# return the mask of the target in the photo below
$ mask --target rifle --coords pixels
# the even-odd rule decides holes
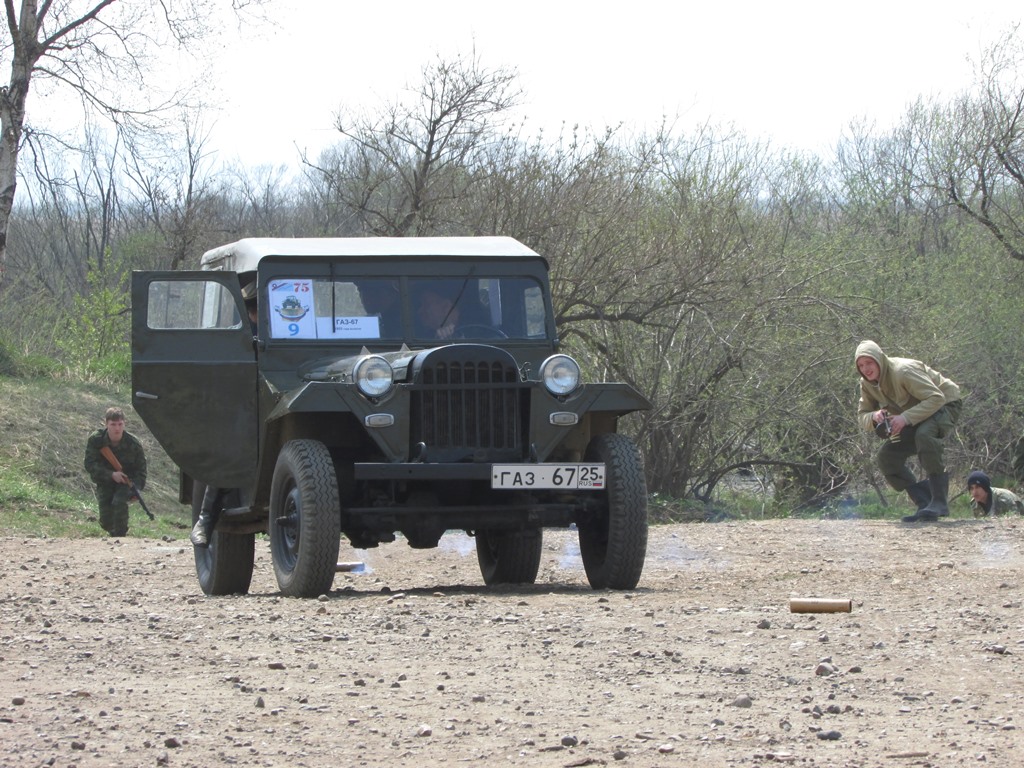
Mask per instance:
[[[123,473],[123,468],[120,462],[109,446],[103,446],[100,450],[101,453],[115,471]],[[134,482],[129,477],[129,486],[133,497],[137,499],[142,509],[146,513],[150,520],[155,520],[155,516],[151,512],[144,501],[142,496]]]

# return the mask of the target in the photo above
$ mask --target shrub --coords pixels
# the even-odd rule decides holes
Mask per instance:
[[[108,253],[101,268],[89,268],[86,293],[74,299],[72,312],[67,322],[67,329],[58,340],[58,346],[65,354],[72,370],[86,380],[121,381],[130,379],[129,321],[130,315],[129,300],[125,285],[126,271]]]

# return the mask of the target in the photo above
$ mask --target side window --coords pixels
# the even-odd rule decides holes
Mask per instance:
[[[485,297],[482,302],[488,307],[492,325],[499,327],[508,338],[544,338],[546,334],[546,307],[542,288],[535,280],[527,278],[503,278],[481,280],[481,294]]]
[[[232,294],[217,282],[188,279],[188,281],[154,281],[149,284],[147,315],[148,327],[152,329],[183,330],[218,329],[235,329],[241,327],[241,320]]]
[[[543,293],[540,286],[533,285],[525,290],[524,297],[526,312],[527,331],[526,335],[531,338],[544,337],[546,333],[545,325],[546,313]]]

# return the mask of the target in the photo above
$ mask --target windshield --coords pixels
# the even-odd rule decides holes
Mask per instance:
[[[357,341],[384,340],[493,339],[497,338],[536,339],[546,338],[544,295],[540,284],[532,278],[514,277],[426,278],[405,279],[375,277],[355,279],[304,278],[280,278],[269,281],[267,288],[271,337],[277,339]]]

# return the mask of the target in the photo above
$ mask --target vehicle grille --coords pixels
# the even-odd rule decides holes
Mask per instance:
[[[522,387],[514,360],[501,349],[461,345],[428,353],[415,375],[411,406],[411,437],[413,445],[423,443],[427,447],[423,459],[431,462],[516,460],[522,458],[526,403],[526,390]],[[467,348],[478,350],[472,359],[466,359]],[[489,351],[488,359],[481,359],[480,349]]]

